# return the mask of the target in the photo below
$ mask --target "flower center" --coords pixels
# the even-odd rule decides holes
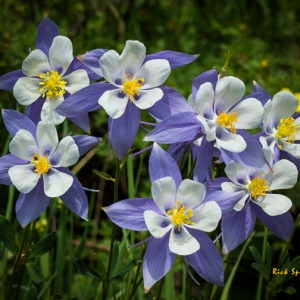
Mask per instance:
[[[122,80],[122,87],[121,91],[124,93],[128,95],[130,100],[133,101],[135,96],[139,96],[140,94],[140,89],[144,83],[144,78],[137,78],[139,77],[133,78],[130,74],[126,74],[124,78]]]
[[[280,120],[280,124],[276,127],[277,130],[275,135],[277,139],[284,139],[283,143],[285,144],[287,143],[291,144],[294,142],[296,134],[297,134],[298,128],[300,128],[300,126],[295,124],[294,121],[295,121],[293,117],[288,117],[290,118],[281,118]],[[282,148],[281,144],[278,148]]]
[[[266,179],[260,176],[252,179],[248,186],[248,190],[249,189],[251,193],[251,197],[255,200],[259,197],[261,197],[265,196],[267,191],[270,191],[270,188]]]
[[[39,74],[39,78],[42,80],[39,83],[40,87],[41,86],[40,90],[39,90],[42,95],[42,97],[48,97],[50,100],[54,98],[58,98],[65,93],[65,91],[66,81],[62,80],[61,79],[62,75],[59,75],[57,71],[51,71],[49,72]]]
[[[39,175],[44,174],[48,172],[50,168],[50,163],[47,155],[45,156],[38,155],[36,152],[32,157],[31,159],[31,163],[34,164],[35,168],[34,172],[38,173]]]
[[[186,207],[183,205],[180,206],[180,201],[177,201],[176,204],[173,209],[168,210],[167,213],[171,218],[172,225],[173,224],[174,224],[177,230],[180,231],[180,226],[184,224],[187,224],[190,225],[195,223],[189,219],[193,216],[193,212],[192,209],[188,209],[186,212]]]
[[[230,113],[221,112],[218,116],[217,120],[219,125],[223,127],[224,128],[228,129],[231,133],[236,133],[236,128],[234,124],[235,123],[238,121],[238,113],[234,112]]]

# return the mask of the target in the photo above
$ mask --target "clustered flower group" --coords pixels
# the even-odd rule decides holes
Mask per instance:
[[[214,69],[204,72],[194,79],[188,101],[173,88],[164,85],[172,69],[191,63],[198,56],[171,51],[163,51],[147,56],[145,47],[140,41],[127,41],[124,49],[120,55],[115,50],[95,49],[77,57],[73,56],[72,42],[66,37],[61,36],[57,27],[50,19],[43,19],[39,25],[35,49],[23,60],[22,69],[0,76],[0,88],[12,91],[17,101],[26,107],[25,114],[9,109],[2,110],[3,121],[12,139],[9,145],[10,153],[0,158],[0,183],[15,186],[20,193],[16,206],[16,215],[21,225],[25,226],[39,217],[48,205],[51,198],[60,197],[68,208],[83,219],[87,219],[88,201],[83,187],[68,168],[76,163],[80,157],[101,140],[90,135],[66,136],[59,141],[56,126],[67,118],[84,130],[89,131],[89,112],[104,108],[108,116],[108,128],[109,140],[118,159],[123,159],[132,147],[141,123],[141,110],[147,110],[156,121],[155,128],[144,137],[144,141],[154,142],[149,161],[152,198],[138,198],[122,200],[103,208],[111,221],[121,227],[138,231],[149,231],[150,235],[143,262],[144,288],[148,290],[169,271],[179,254],[203,279],[218,285],[224,284],[222,256],[208,234],[220,228],[223,254],[228,253],[245,241],[253,230],[257,218],[279,238],[287,241],[292,231],[293,219],[289,211],[292,205],[290,198],[272,191],[292,188],[296,184],[300,165],[300,118],[296,112],[298,101],[294,95],[285,91],[278,92],[273,98],[255,82],[251,95],[244,96],[246,88],[243,82],[236,77],[220,74]],[[191,178],[183,179],[178,163],[186,163],[188,155],[192,158]],[[213,161],[225,165],[224,172],[227,177],[213,177]],[[167,152],[159,144],[169,144]]]

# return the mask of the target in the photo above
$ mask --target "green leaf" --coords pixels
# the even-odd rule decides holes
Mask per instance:
[[[270,273],[269,269],[268,269],[264,263],[262,258],[260,254],[257,249],[253,246],[250,246],[249,249],[255,261],[255,262],[251,264],[251,267],[256,270],[260,273],[261,273],[263,277],[267,280],[269,279]]]
[[[116,267],[118,263],[119,259],[119,242],[116,242],[114,246],[113,252],[113,256],[112,261],[111,269],[113,272]]]
[[[39,266],[30,262],[31,263],[26,263],[26,268],[29,275],[31,279],[34,283],[39,284],[44,281],[43,275],[41,270]]]
[[[94,173],[101,178],[109,181],[113,181],[114,183],[115,179],[116,178],[114,178],[108,174],[107,173],[95,170],[93,170]]]
[[[111,278],[110,277],[110,281],[117,280],[121,279],[123,276],[135,266],[143,262],[142,261],[141,259],[135,259],[131,261],[128,265],[123,268]]]
[[[88,266],[82,259],[77,259],[77,258],[72,260],[72,263],[75,269],[75,272],[80,274],[83,275],[98,279],[103,280],[103,276]]]
[[[257,263],[256,264],[255,262],[251,264],[251,267],[258,271],[267,281],[269,277],[269,273],[266,267],[264,266],[266,265],[261,265]]]
[[[38,299],[38,291],[35,285],[31,285],[29,291],[28,290],[28,295],[27,299]]]
[[[284,287],[286,288],[282,289],[282,292],[286,293],[290,295],[294,294],[298,291],[294,288],[289,286],[290,287]]]
[[[0,216],[0,241],[2,241],[5,247],[9,250],[14,253],[16,253],[16,249],[15,236],[16,232],[14,227],[12,225],[8,219],[1,215]]]
[[[36,244],[33,246],[28,256],[28,261],[39,257],[51,250],[54,246],[56,241],[56,234],[54,231],[43,238]]]

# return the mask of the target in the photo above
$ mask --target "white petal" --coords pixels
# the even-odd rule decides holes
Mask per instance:
[[[59,105],[64,101],[64,98],[62,97],[59,98],[50,100],[47,98],[42,107],[41,114],[41,120],[45,122],[50,123],[57,125],[61,124],[65,119],[67,117],[62,116],[55,112],[55,108]]]
[[[264,136],[260,136],[259,139],[259,140],[261,144],[263,149],[264,155],[269,166],[271,166],[273,165],[274,157],[274,150],[273,152],[271,146],[268,145],[267,140]]]
[[[181,183],[178,188],[176,199],[178,201],[180,201],[180,205],[185,205],[187,209],[193,209],[201,203],[205,196],[206,192],[205,188],[203,184],[189,179],[184,179]]]
[[[264,111],[261,102],[254,98],[248,98],[242,101],[233,108],[232,112],[236,112],[238,115],[238,121],[236,124],[236,128],[241,129],[253,129],[260,125],[261,121],[262,121],[263,113]]]
[[[173,229],[171,232],[169,242],[169,247],[170,251],[176,254],[181,255],[189,255],[194,253],[200,249],[200,245],[198,241],[183,227],[185,226],[181,226],[180,232],[174,232],[177,230]]]
[[[236,204],[234,207],[235,212],[236,211],[241,211],[245,206],[246,202],[247,198],[248,200],[250,196],[247,192]]]
[[[282,189],[287,189],[291,188],[296,184],[298,175],[298,171],[296,166],[291,162],[285,159],[282,159],[277,162],[273,165],[272,172],[271,182],[270,187],[271,190]]]
[[[82,69],[78,70],[77,70],[66,76],[61,79],[65,80],[67,82],[66,86],[66,90],[71,94],[72,94],[81,89],[89,85],[90,81],[86,71]]]
[[[73,177],[70,175],[59,171],[53,168],[51,168],[50,172],[46,174],[43,175],[44,183],[44,188],[45,194],[49,197],[58,197],[64,194],[71,186],[73,182]]]
[[[64,74],[70,65],[73,60],[73,48],[72,43],[70,39],[64,36],[56,36],[53,40],[49,50],[49,57],[52,69],[57,70],[62,67],[62,71],[60,73],[60,74]]]
[[[42,73],[44,73],[51,70],[48,59],[47,55],[41,50],[40,49],[36,49],[32,51],[31,51],[29,55],[27,56],[23,62],[22,67],[22,72],[27,76],[37,76]]]
[[[266,133],[267,133],[271,130],[272,131],[274,130],[273,117],[273,108],[272,101],[270,100],[268,100],[266,104],[265,104],[263,108],[264,108],[263,123],[263,128]]]
[[[280,91],[274,95],[272,99],[273,113],[273,122],[276,127],[278,125],[281,118],[287,118],[293,115],[295,112],[297,108],[298,104],[298,100],[292,93],[284,91]]]
[[[223,129],[221,129],[222,133],[220,137],[216,137],[216,143],[219,147],[229,151],[238,153],[243,151],[246,149],[247,145],[245,141],[241,135],[237,134],[230,133]]]
[[[43,153],[44,154],[48,154],[50,155],[56,148],[58,144],[58,137],[55,125],[50,123],[42,122],[42,121],[38,123],[37,128],[37,140],[39,147],[39,148]]]
[[[232,161],[228,163],[225,168],[225,172],[228,178],[235,183],[239,183],[241,184],[239,179],[241,179],[245,181],[245,185],[249,180],[248,171],[247,173],[247,168],[235,162]]]
[[[34,154],[39,152],[39,149],[34,138],[30,132],[26,130],[22,129],[20,129],[15,135],[11,142],[10,141],[9,147],[10,153],[18,157],[28,161],[31,161],[31,159]]]
[[[147,109],[151,107],[158,101],[163,97],[163,91],[159,88],[153,88],[155,89],[145,90],[140,90],[140,96],[138,100],[134,100],[133,103],[140,109]]]
[[[240,186],[239,188],[238,186],[231,182],[223,182],[221,185],[221,187],[222,191],[230,193],[233,193],[237,191],[238,190],[240,190]]]
[[[151,188],[152,196],[154,201],[160,210],[161,210],[165,215],[168,210],[173,209],[176,203],[176,187],[174,179],[171,177],[164,177],[154,181]]]
[[[8,174],[13,184],[17,189],[19,192],[23,193],[27,193],[31,191],[36,185],[38,181],[39,177],[39,175],[38,174],[34,172],[34,166],[30,164],[26,164],[28,165],[16,165],[12,167],[8,170]]]
[[[219,113],[220,112],[227,112],[229,108],[233,106],[235,104],[241,99],[244,94],[245,90],[245,86],[243,82],[239,79],[235,77],[231,76],[226,76],[218,80],[218,81],[216,85],[215,98],[215,112]]]
[[[155,212],[150,210],[146,210],[145,212],[144,210],[144,217],[146,225],[149,231],[154,238],[159,239],[157,238],[162,238],[167,232],[171,230],[172,226],[172,225],[169,218],[158,214]]]
[[[41,95],[39,91],[40,87],[39,82],[40,80],[36,78],[26,77],[20,77],[16,82],[13,88],[13,94],[17,101],[22,105],[29,105],[36,101]]]
[[[103,107],[106,112],[111,118],[116,119],[122,116],[125,112],[128,101],[128,97],[124,95],[124,98],[121,98],[117,95],[119,95],[119,90],[110,90],[105,92],[104,92],[100,98],[99,97],[98,103]]]
[[[285,213],[291,208],[292,204],[291,200],[287,197],[283,195],[277,194],[268,194],[260,201],[253,201],[253,202],[261,207],[267,214],[271,216],[275,216],[280,215]]]
[[[205,134],[206,139],[208,142],[211,141],[215,140],[216,138],[214,130],[211,129],[206,119],[200,115],[197,115],[197,119],[200,121],[203,126],[203,131]]]
[[[153,59],[155,60],[150,60],[143,64],[141,68],[136,75],[138,78],[142,78],[144,79],[144,83],[142,87],[143,89],[147,89],[160,86],[161,85],[166,81],[171,71],[171,69],[168,61],[164,59]]]
[[[74,165],[78,160],[79,158],[79,152],[78,147],[75,142],[73,138],[70,136],[65,136],[59,143],[57,148],[51,157],[49,157],[52,166],[59,167],[66,167]]]
[[[205,82],[207,83],[202,84],[197,92],[194,107],[195,111],[199,114],[203,116],[205,115],[203,114],[209,114],[207,115],[211,116],[213,112],[212,113],[213,102],[215,97],[215,93],[212,84],[209,82]]]
[[[285,151],[289,153],[293,156],[298,159],[300,159],[300,144],[287,144],[283,147],[282,151]]]
[[[221,218],[222,214],[221,210],[218,204],[214,201],[209,201],[202,204],[197,208],[193,210],[193,217],[190,219],[196,224],[190,225],[186,225],[186,226],[203,231],[208,232],[210,232],[214,230],[217,226]]]
[[[100,59],[99,62],[100,67],[104,78],[109,82],[114,85],[116,85],[116,81],[121,79],[127,74],[122,69],[120,63],[120,57],[118,53],[114,50],[110,50],[110,51],[105,52]]]
[[[127,40],[124,48],[120,56],[120,63],[122,70],[124,70],[126,75],[127,74],[135,75],[140,68],[141,68],[142,64],[144,61],[146,53],[146,49],[143,43],[137,41]]]

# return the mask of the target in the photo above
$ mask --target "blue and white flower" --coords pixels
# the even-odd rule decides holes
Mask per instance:
[[[175,261],[176,255],[180,255],[189,262],[198,274],[207,280],[215,284],[221,285],[223,281],[222,259],[214,244],[204,232],[212,232],[217,226],[221,217],[221,210],[215,201],[204,201],[206,192],[203,184],[188,179],[182,180],[179,170],[174,160],[155,143],[150,157],[149,170],[152,183],[151,191],[153,199],[147,198],[139,198],[123,200],[104,208],[109,218],[120,227],[140,231],[148,230],[152,236],[148,239],[148,244],[143,263],[143,274],[145,290],[148,290],[169,271]]]
[[[246,165],[254,165],[258,166],[264,163],[263,152],[259,152],[260,146],[259,142],[245,130],[257,128],[261,122],[263,114],[263,108],[261,102],[250,95],[242,99],[245,89],[245,84],[239,79],[232,76],[226,76],[220,79],[215,69],[214,69],[204,72],[195,78],[192,87],[192,93],[188,99],[190,107],[183,112],[172,115],[158,123],[155,129],[148,134],[144,139],[146,141],[154,141],[159,143],[174,144],[178,144],[170,150],[174,152],[185,153],[187,148],[192,150],[193,156],[196,163],[194,171],[194,178],[200,181],[211,179],[212,161],[214,156],[223,161],[227,162],[234,159]],[[253,151],[258,155],[256,160],[249,159]]]
[[[0,183],[9,185],[13,184],[20,193],[19,199],[16,204],[16,211],[17,217],[21,225],[24,226],[36,219],[44,210],[48,205],[51,198],[60,197],[70,209],[82,218],[87,219],[88,203],[83,187],[73,174],[66,167],[74,165],[83,154],[94,145],[99,142],[99,139],[88,136],[78,136],[76,137],[66,136],[59,142],[55,125],[51,123],[41,122],[36,125],[28,118],[20,113],[10,110],[3,110],[3,118],[8,130],[13,138],[9,145],[10,154],[4,156],[0,158]]]
[[[65,36],[59,35],[59,31],[56,25],[48,19],[43,19],[39,25],[36,43],[36,49],[30,52],[22,64],[22,69],[1,76],[0,81],[0,87],[4,89],[12,90],[17,101],[22,105],[28,105],[26,113],[36,124],[40,120],[57,124],[64,122],[65,116],[59,115],[55,110],[57,106],[63,102],[66,97],[87,86],[90,84],[89,75],[85,67],[77,58],[73,56],[73,48],[71,40]],[[86,126],[88,120],[87,116],[79,116],[72,121]]]
[[[269,146],[275,154],[275,160],[280,159],[281,153],[285,153],[298,160],[300,159],[300,119],[299,114],[295,115],[298,105],[298,100],[292,93],[284,91],[280,91],[273,96],[273,98],[268,100],[264,107],[263,128],[262,132],[260,135],[265,138]]]
[[[254,168],[243,166],[235,162],[231,162],[226,165],[225,170],[228,180],[219,184],[224,193],[218,194],[217,201],[223,211],[223,216],[221,225],[222,229],[223,249],[224,254],[231,251],[248,238],[254,227],[257,218],[275,234],[283,240],[287,240],[292,232],[293,224],[293,219],[289,211],[292,205],[291,201],[287,196],[271,192],[278,190],[291,188],[296,184],[298,173],[296,166],[290,161],[283,159],[273,163],[273,153],[267,148],[265,142],[263,144],[267,162],[264,168]]]
[[[115,50],[110,50],[103,54],[99,62],[102,73],[104,78],[115,87],[115,89],[104,92],[99,99],[99,103],[106,111],[111,118],[116,119],[123,115],[128,104],[132,103],[140,109],[146,109],[152,106],[163,97],[163,91],[159,88],[166,80],[170,74],[171,70],[168,60],[164,59],[158,59],[150,60],[144,63],[146,55],[146,48],[140,41],[127,41],[124,49],[120,56]]]
[[[182,111],[182,106],[187,106],[185,99],[177,92],[173,89],[162,85],[169,76],[171,69],[187,64],[195,60],[199,56],[170,51],[162,51],[154,54],[146,55],[146,48],[140,41],[127,41],[124,49],[120,55],[115,50],[103,51],[95,50],[90,51],[85,59],[90,61],[88,65],[95,73],[103,75],[106,81],[93,84],[83,89],[72,95],[55,110],[60,114],[70,118],[103,107],[109,116],[108,128],[110,141],[117,156],[120,159],[124,158],[132,145],[135,139],[140,123],[141,110],[147,110],[154,118],[161,119],[174,113]],[[94,58],[99,56],[99,69],[97,72],[97,65]]]

